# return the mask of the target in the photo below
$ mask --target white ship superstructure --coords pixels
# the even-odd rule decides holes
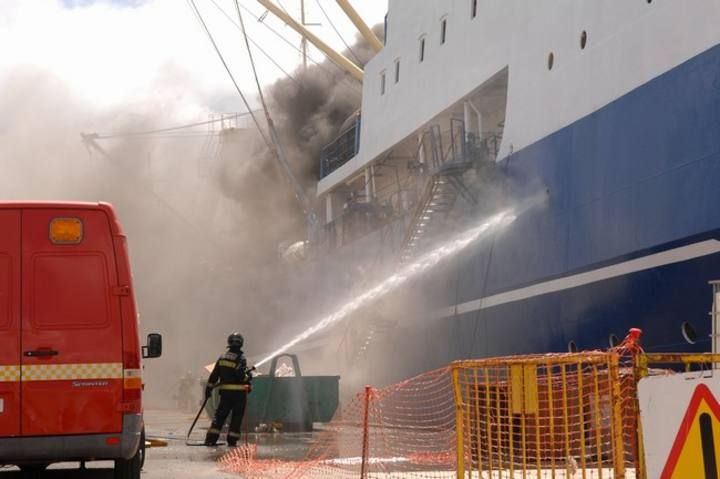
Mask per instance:
[[[425,243],[505,204],[544,192],[548,204],[520,217],[507,232],[477,246],[410,287],[433,318],[419,322],[414,315],[369,311],[344,338],[345,349],[370,351],[368,369],[381,351],[419,371],[462,357],[607,347],[634,325],[644,329],[647,350],[709,349],[709,281],[720,277],[720,85],[720,1],[635,0],[447,0],[443,1],[389,0],[385,47],[364,68],[362,110],[345,123],[337,140],[323,151],[317,193],[325,211],[321,251],[331,251],[334,264],[374,265],[407,260]],[[332,297],[348,285],[347,277],[339,282],[329,267],[326,282],[318,287]],[[432,344],[419,356],[411,352],[416,344]]]

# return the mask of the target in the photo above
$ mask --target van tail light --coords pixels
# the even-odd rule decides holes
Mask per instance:
[[[124,369],[123,380],[123,402],[121,408],[122,412],[129,413],[142,413],[141,398],[143,385],[140,369]]]

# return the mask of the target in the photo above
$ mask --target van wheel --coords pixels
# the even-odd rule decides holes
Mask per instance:
[[[114,468],[114,479],[140,479],[141,473],[141,461],[142,459],[140,449],[138,451],[130,460],[116,460]]]
[[[29,465],[19,466],[20,470],[24,472],[38,472],[43,471],[49,467],[49,464],[32,464],[34,465]]]
[[[19,466],[21,473],[21,477],[27,479],[35,479],[40,477],[41,472],[45,470],[50,464],[34,464],[32,465]]]

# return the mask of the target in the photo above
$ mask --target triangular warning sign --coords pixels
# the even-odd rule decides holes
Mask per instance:
[[[720,405],[708,387],[703,383],[696,387],[677,434],[660,479],[687,479],[691,478],[704,479],[717,479],[720,472],[718,468],[720,459]]]

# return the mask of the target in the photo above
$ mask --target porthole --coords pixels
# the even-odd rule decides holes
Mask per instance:
[[[585,49],[585,48],[587,44],[587,33],[586,31],[582,31],[581,33],[580,40],[580,45],[581,49]]]
[[[575,342],[576,341],[571,340],[568,344],[568,352],[572,353],[576,353],[578,350],[577,346]]]
[[[695,344],[697,340],[697,334],[694,327],[688,322],[686,321],[682,323],[681,328],[682,334],[685,340],[690,344]]]
[[[554,53],[550,52],[548,56],[548,70],[552,70],[552,69],[554,65]]]
[[[613,348],[617,347],[620,343],[620,341],[617,335],[613,334],[610,334],[609,337],[609,345],[612,349]]]

